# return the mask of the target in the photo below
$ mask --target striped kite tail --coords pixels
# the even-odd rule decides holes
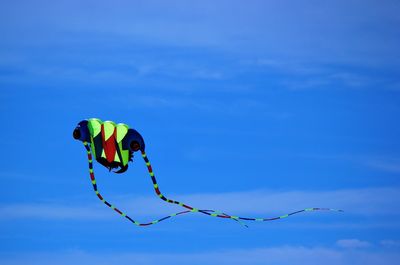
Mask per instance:
[[[276,220],[283,219],[290,216],[304,212],[315,211],[330,211],[342,212],[344,211],[330,208],[307,208],[279,216],[267,218],[254,218],[235,216],[229,215],[218,211],[204,210],[200,210],[198,209],[178,201],[169,199],[160,192],[159,186],[156,179],[150,162],[145,152],[142,150],[142,156],[145,162],[150,176],[153,184],[153,187],[158,197],[167,202],[170,203],[179,205],[193,212],[199,212],[210,216],[229,219],[232,219],[236,221],[242,220],[245,221],[271,221]]]
[[[123,217],[124,217],[134,224],[138,226],[147,226],[155,224],[175,216],[191,213],[193,211],[187,210],[176,213],[174,213],[164,217],[150,222],[144,223],[139,222],[133,219],[125,213],[110,203],[106,200],[104,198],[101,194],[98,189],[96,180],[94,175],[93,164],[92,156],[90,148],[86,141],[84,144],[87,152],[89,171],[91,181],[94,191],[97,196],[103,203]],[[212,210],[201,210],[207,212],[212,212]]]

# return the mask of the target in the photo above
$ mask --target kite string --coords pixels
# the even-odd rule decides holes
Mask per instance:
[[[216,211],[210,211],[200,210],[196,208],[190,206],[178,201],[172,200],[167,198],[161,193],[156,179],[150,162],[145,151],[141,151],[142,155],[147,167],[150,176],[153,183],[153,187],[158,197],[165,201],[169,203],[176,204],[188,209],[192,212],[199,212],[211,216],[215,217],[232,219],[237,221],[241,220],[250,221],[270,221],[282,219],[299,213],[311,211],[333,211],[342,212],[342,210],[335,209],[329,208],[319,208],[317,207],[307,208],[279,216],[267,218],[253,218],[236,216],[232,216],[224,213],[220,214]]]
[[[87,152],[90,177],[92,185],[97,196],[102,202],[110,208],[112,209],[123,217],[127,218],[130,221],[136,225],[141,226],[148,226],[165,220],[172,217],[188,213],[190,213],[193,211],[187,210],[183,211],[166,216],[148,223],[141,223],[137,221],[134,220],[126,214],[104,199],[102,195],[100,193],[97,187],[97,183],[94,175],[93,166],[92,154],[89,146],[87,142],[83,142]],[[201,210],[204,211],[213,211],[211,210]]]

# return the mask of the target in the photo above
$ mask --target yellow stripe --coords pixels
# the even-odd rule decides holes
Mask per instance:
[[[154,176],[154,173],[152,172],[150,172],[150,176]]]
[[[127,133],[129,128],[128,125],[121,123],[120,123],[116,125],[117,135],[117,143],[120,143]]]
[[[158,184],[154,184],[154,186],[153,184],[154,188],[158,188]]]
[[[92,180],[92,184],[96,184],[96,180]]]

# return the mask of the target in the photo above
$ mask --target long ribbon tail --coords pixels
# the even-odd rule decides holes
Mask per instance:
[[[93,188],[98,198],[106,205],[113,210],[133,223],[138,226],[147,226],[155,224],[175,216],[181,215],[193,212],[194,211],[187,210],[171,214],[162,218],[155,220],[150,222],[144,223],[139,222],[133,219],[123,212],[107,201],[106,201],[100,193],[97,187],[96,179],[95,178],[93,168],[93,163],[92,156],[90,148],[87,143],[88,142],[84,142],[84,145],[86,149],[87,153],[89,169],[90,177]],[[213,210],[203,210],[201,211],[208,212],[213,212]]]
[[[304,212],[313,211],[330,211],[343,212],[340,210],[329,208],[316,208],[318,207],[311,208],[307,208],[279,216],[267,218],[254,218],[235,216],[213,210],[212,211],[208,210],[204,210],[198,209],[178,201],[169,199],[163,195],[160,191],[159,186],[156,179],[150,162],[145,152],[142,150],[142,156],[145,162],[150,176],[153,183],[153,187],[158,197],[167,202],[170,203],[179,205],[193,212],[199,212],[210,216],[222,218],[232,219],[237,221],[241,220],[248,221],[270,221],[282,219],[290,216]]]

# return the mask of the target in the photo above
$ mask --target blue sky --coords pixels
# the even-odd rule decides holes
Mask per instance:
[[[0,110],[2,120],[0,166],[0,264],[7,264],[203,264],[372,264],[395,263],[400,257],[400,147],[398,118],[400,114],[400,36],[398,31],[400,7],[399,1],[200,1],[31,1],[14,1],[0,4]],[[91,117],[126,123],[138,130],[145,138],[148,154],[162,191],[168,196],[199,208],[217,208],[236,215],[267,217],[307,207],[328,207],[345,209],[344,213],[318,212],[302,214],[276,222],[250,223],[248,229],[233,222],[195,214],[180,217],[146,228],[136,227],[104,206],[93,193],[88,174],[84,147],[72,138],[72,131],[79,121]],[[140,221],[151,220],[181,209],[157,199],[143,161],[137,156],[126,174],[114,175],[96,163],[95,169],[100,189],[107,199]]]

